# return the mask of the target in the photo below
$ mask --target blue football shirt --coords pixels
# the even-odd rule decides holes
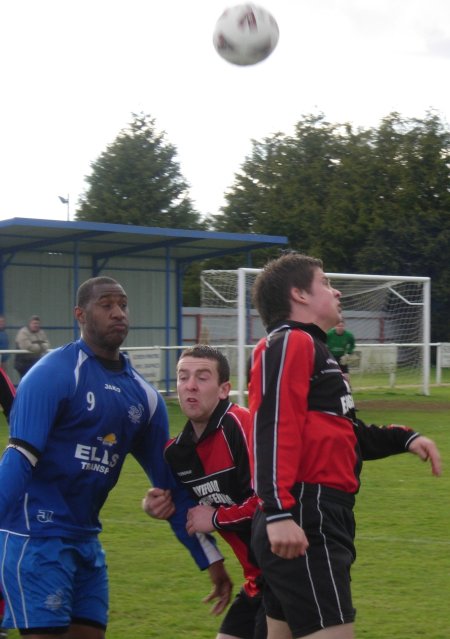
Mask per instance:
[[[101,529],[99,513],[110,491],[116,483],[127,454],[133,453],[154,486],[171,489],[178,512],[170,521],[180,541],[187,546],[201,569],[221,557],[209,536],[189,537],[185,530],[186,509],[193,504],[185,493],[180,491],[163,456],[163,448],[169,436],[167,410],[162,396],[132,368],[128,358],[121,354],[123,366],[119,372],[106,369],[82,339],[50,352],[34,365],[19,385],[10,420],[10,455],[17,455],[17,451],[27,458],[33,468],[23,493],[9,505],[0,522],[1,528],[15,533],[43,537],[54,536],[82,539],[98,534]],[[20,465],[10,464],[10,472],[23,473],[23,459]],[[3,459],[0,468],[0,488]]]

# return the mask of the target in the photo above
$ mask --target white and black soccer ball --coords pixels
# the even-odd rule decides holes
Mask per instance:
[[[266,9],[252,4],[243,4],[226,9],[217,21],[213,36],[213,44],[220,56],[230,63],[241,66],[253,65],[267,58],[273,51],[278,43],[279,35],[279,30],[276,20]]]

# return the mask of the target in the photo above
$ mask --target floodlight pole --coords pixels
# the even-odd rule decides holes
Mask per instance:
[[[60,202],[67,205],[67,221],[70,221],[70,199],[69,194],[67,194],[67,198],[61,197],[63,196],[58,196]]]

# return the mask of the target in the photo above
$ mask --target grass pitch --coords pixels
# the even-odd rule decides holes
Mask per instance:
[[[432,389],[431,397],[423,397],[413,392],[380,392],[354,393],[359,415],[364,421],[378,424],[401,423],[410,425],[437,442],[443,458],[444,472],[441,478],[432,477],[429,466],[410,453],[364,464],[361,487],[356,506],[357,532],[356,540],[357,558],[352,571],[354,604],[357,609],[356,636],[361,639],[442,639],[449,636],[448,598],[450,594],[450,511],[449,507],[450,477],[446,469],[450,455],[450,388]],[[150,519],[140,510],[140,501],[148,486],[143,472],[133,458],[128,458],[119,481],[102,512],[104,530],[101,536],[107,555],[110,573],[111,599],[110,622],[107,635],[110,639],[174,639],[178,637],[197,639],[214,639],[221,620],[209,615],[210,605],[202,604],[202,599],[210,590],[209,574],[200,572],[186,552],[179,544],[166,523]],[[237,591],[242,581],[239,565],[221,539],[219,543]],[[179,432],[184,421],[175,402],[169,403],[172,433]],[[0,444],[8,437],[3,421],[0,425]],[[10,639],[20,636],[11,630]]]

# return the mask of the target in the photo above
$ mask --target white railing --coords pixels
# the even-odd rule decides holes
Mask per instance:
[[[176,385],[175,364],[171,367],[168,361],[162,366],[163,354],[178,353],[192,344],[164,346],[124,346],[120,350],[130,353],[132,358],[132,353],[149,354],[147,361],[143,357],[143,364],[140,372],[152,382],[156,384],[161,392],[167,395],[176,394]],[[431,349],[436,349],[435,359],[436,363],[435,369],[434,384],[438,386],[442,384],[442,370],[450,367],[450,343],[435,342],[430,344]],[[237,359],[238,344],[212,344],[217,348],[227,353],[229,359]],[[7,363],[6,371],[15,382],[15,376],[13,369],[13,359],[11,358]],[[10,349],[6,350],[0,350],[0,354],[14,355],[18,353],[25,353],[29,351],[17,349]],[[357,344],[354,349],[369,347],[383,348],[382,344]],[[395,369],[389,373],[389,383],[385,385],[392,387],[395,383]],[[399,344],[396,346],[420,346],[422,344]],[[246,349],[249,353],[255,345],[247,345]],[[132,363],[139,369],[139,358]],[[234,389],[233,395],[237,395],[240,389]],[[151,366],[144,367],[151,360]],[[154,364],[159,355],[160,361]],[[239,401],[243,402],[243,398],[239,397]],[[235,356],[229,357],[234,352]],[[174,363],[177,358],[173,358]]]

